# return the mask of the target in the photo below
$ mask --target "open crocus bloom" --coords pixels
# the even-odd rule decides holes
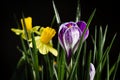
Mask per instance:
[[[54,48],[53,49],[52,39],[55,35],[56,33],[57,32],[53,29],[49,27],[43,28],[44,27],[39,28],[43,30],[39,30],[41,31],[40,34],[42,35],[38,36],[35,37],[36,45],[40,53],[44,55],[49,53],[50,52],[55,56],[59,55],[58,54],[57,50]],[[30,43],[30,47],[32,47],[32,43]]]
[[[59,29],[58,36],[58,37],[60,44],[65,50],[67,54],[67,62],[69,65],[71,58],[73,52],[74,54],[77,49],[79,44],[79,40],[80,40],[83,33],[86,27],[86,23],[84,21],[80,21],[78,22],[68,22],[61,24]],[[83,41],[86,40],[89,34],[89,30],[86,30]]]
[[[95,72],[95,68],[93,64],[91,62],[90,64],[90,73],[89,71],[90,76],[90,80],[94,80]]]

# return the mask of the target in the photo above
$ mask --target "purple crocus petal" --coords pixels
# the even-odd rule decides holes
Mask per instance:
[[[63,36],[63,42],[65,49],[67,53],[67,56],[68,60],[71,59],[71,54],[75,52],[74,46],[75,48],[75,46],[78,42],[81,36],[81,29],[80,31],[79,27],[72,27],[68,28],[65,32]],[[71,53],[71,51],[72,51],[72,52]]]
[[[66,62],[67,60],[67,65],[69,65],[71,60],[72,54],[72,50],[70,48],[68,52],[67,50]]]
[[[58,32],[58,38],[60,43],[63,48],[64,48],[63,37],[63,35],[68,28],[73,27],[78,27],[76,23],[71,21],[72,22],[67,22],[61,25]]]
[[[80,28],[82,32],[83,32],[86,27],[87,23],[86,25],[86,22],[82,21],[78,21],[80,22],[77,22],[78,27]]]
[[[65,25],[66,26],[69,28],[70,27],[78,27],[76,23],[71,21],[72,22],[66,22]]]
[[[95,72],[95,68],[93,64],[91,62],[90,64],[90,70],[89,74],[90,76],[90,80],[94,80]]]
[[[60,26],[63,27],[59,30],[58,34],[58,38],[60,45],[64,48],[63,38],[63,34],[64,34],[67,28],[66,26],[62,25]]]
[[[89,29],[87,29],[85,34],[84,35],[84,39],[85,41],[88,37],[89,33]]]
[[[80,28],[83,33],[85,29],[87,24],[85,23],[87,22],[82,21],[78,21],[80,22],[77,22],[78,27]],[[89,34],[89,29],[87,29],[84,35],[84,40],[86,40]]]

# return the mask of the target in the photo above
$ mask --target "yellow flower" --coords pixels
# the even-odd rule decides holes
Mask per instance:
[[[28,17],[24,19],[27,31],[30,31],[32,28],[32,18],[30,17]],[[22,28],[24,29],[24,26],[23,19],[21,19]]]
[[[31,40],[31,32],[35,32],[35,33],[39,34],[38,30],[40,27],[41,26],[36,26],[32,28],[32,18],[30,17],[28,17],[24,19],[25,23],[28,36],[29,40]],[[21,19],[22,28],[24,29],[19,29],[11,28],[12,31],[16,33],[16,35],[21,35],[23,39],[27,40],[26,39],[26,34],[25,36],[24,26],[23,19]]]
[[[44,43],[46,44],[55,36],[56,32],[55,30],[49,27],[46,27],[43,31],[41,35],[41,36],[40,40]]]
[[[41,34],[41,36],[37,36],[35,37],[36,45],[39,50],[40,53],[44,55],[50,52],[55,56],[59,55],[58,54],[57,50],[53,48],[52,39],[55,35],[56,33],[57,32],[53,29],[49,27],[45,27],[47,28],[40,28],[42,29]],[[32,47],[32,43],[30,43],[31,48]]]

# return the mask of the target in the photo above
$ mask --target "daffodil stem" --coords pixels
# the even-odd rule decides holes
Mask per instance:
[[[50,59],[48,55],[46,55],[49,68],[50,78],[50,80],[52,79],[52,72],[51,63]]]
[[[33,72],[33,76],[35,80],[39,80],[39,71],[38,73],[39,69],[38,71],[37,58],[38,60],[37,56],[38,57],[36,53],[36,46],[33,33],[31,33],[32,39],[33,48],[34,54],[32,51],[29,45],[28,39],[29,41],[28,33],[26,27],[26,26],[25,22],[24,17],[25,19],[24,14],[22,14],[23,20],[23,22],[24,30],[27,41],[28,48],[31,56],[33,65],[32,68]],[[35,70],[35,74],[34,72]]]
[[[32,39],[33,51],[32,56],[31,56],[33,59],[33,68],[35,71],[35,76],[36,80],[39,80],[39,70],[38,57],[36,45],[34,35],[34,33],[31,33]]]

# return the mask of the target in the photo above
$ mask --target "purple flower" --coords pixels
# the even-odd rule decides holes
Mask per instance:
[[[95,72],[95,68],[93,64],[91,62],[90,64],[90,74],[89,72],[90,76],[90,80],[94,80]]]
[[[84,21],[81,21],[77,22],[68,22],[61,24],[59,29],[58,36],[58,37],[60,44],[63,48],[63,50],[64,48],[67,54],[66,58],[67,56],[67,62],[69,65],[71,58],[72,54],[75,53],[76,49],[77,50],[79,44],[79,40],[80,40],[83,33],[86,27],[86,23]],[[89,30],[87,30],[84,36],[83,42],[85,40],[86,40],[89,34]]]

